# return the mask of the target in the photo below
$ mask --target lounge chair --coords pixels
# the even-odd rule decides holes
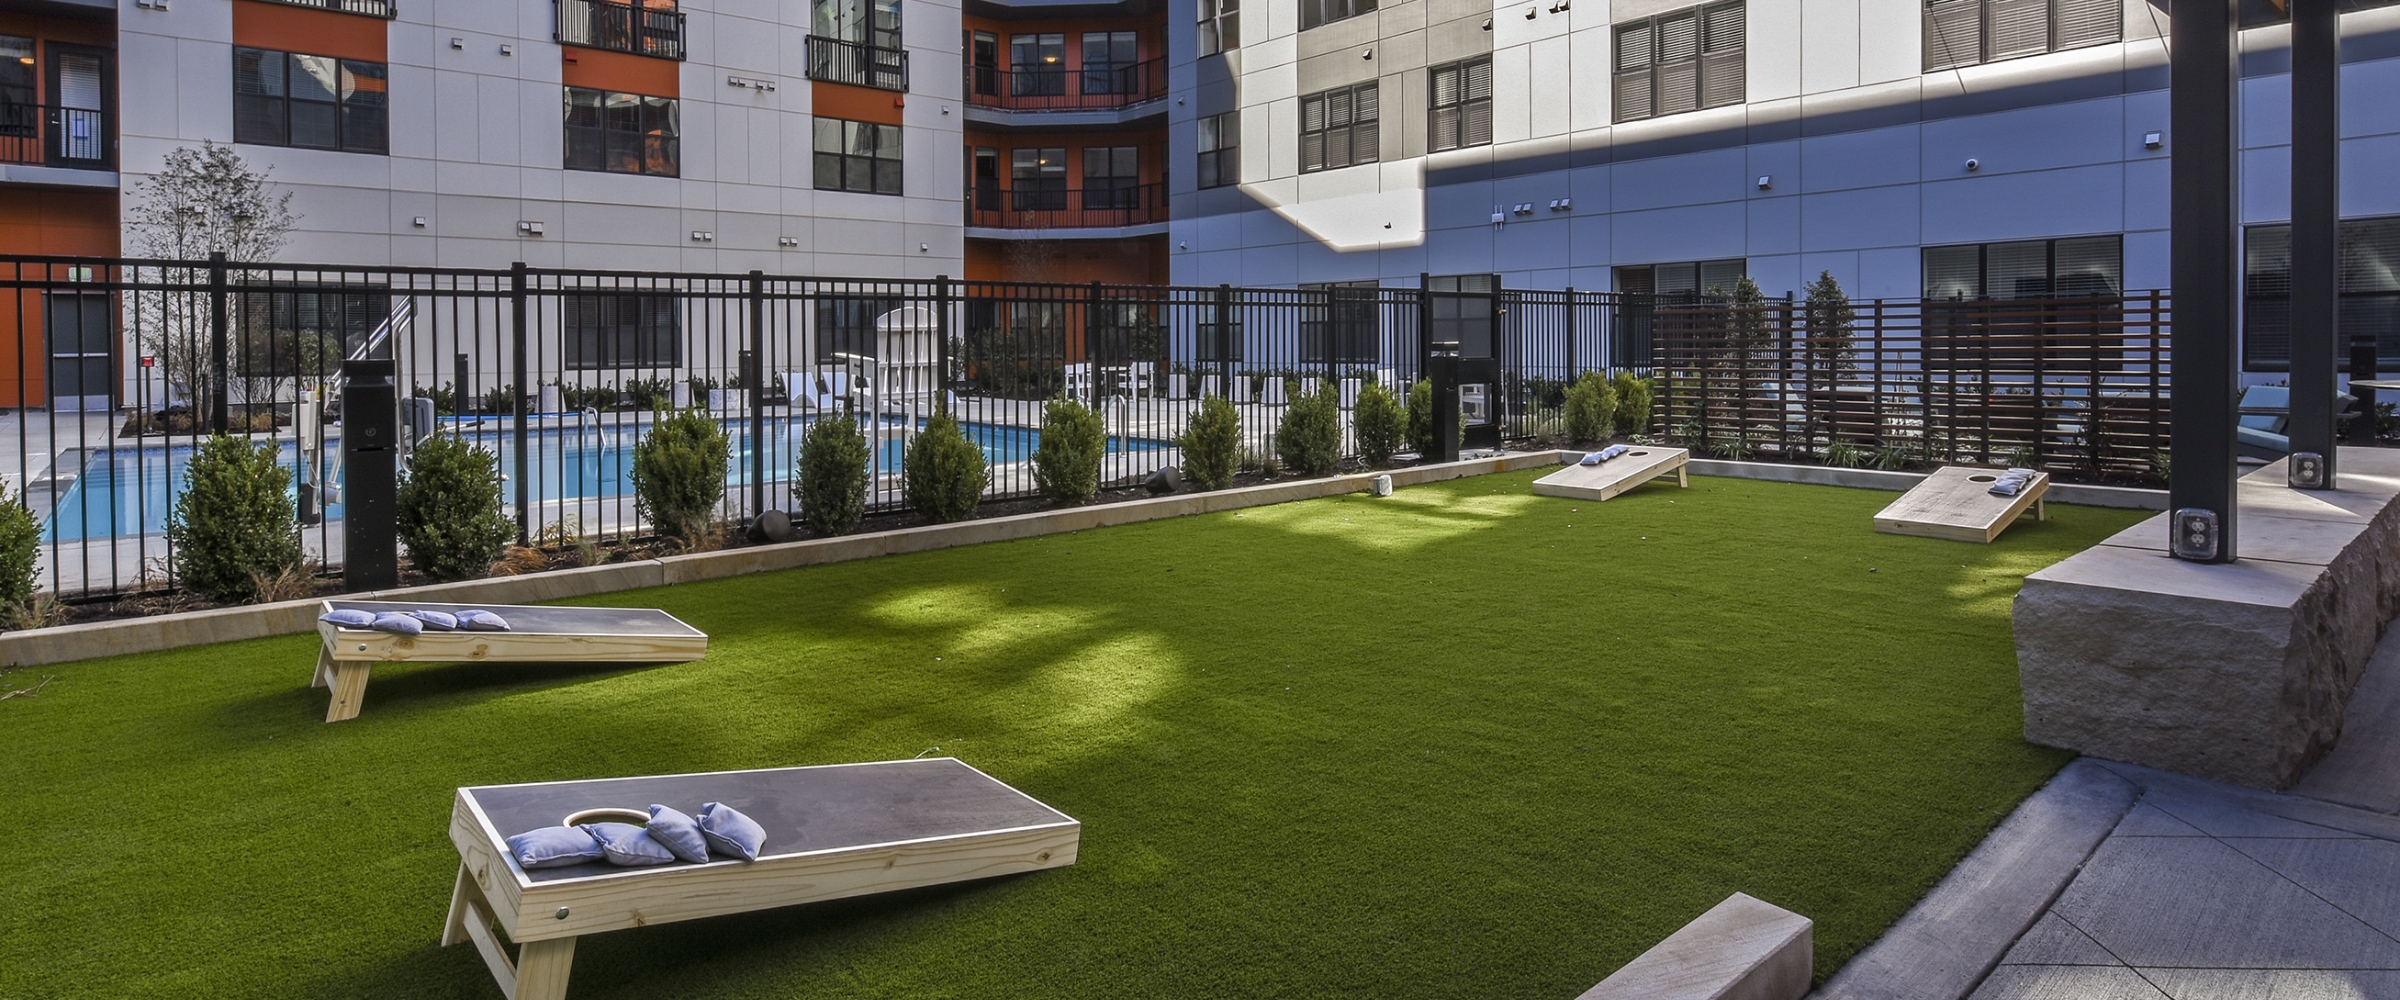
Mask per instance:
[[[565,995],[577,936],[1067,866],[1077,862],[1081,823],[952,757],[869,763],[458,788],[448,834],[461,859],[440,944],[473,943],[511,1000],[557,1000]],[[615,867],[599,861],[526,871],[507,846],[507,837],[562,823],[570,815],[620,809],[640,813],[655,802],[695,816],[707,801],[730,806],[758,823],[765,835],[756,861],[679,862],[648,867]],[[521,949],[513,961],[494,931],[493,924]]]
[[[2291,451],[2287,430],[2290,414],[2290,391],[2287,386],[2261,386],[2246,388],[2238,403],[2237,448],[2242,457],[2271,461],[2284,457]],[[2333,404],[2338,423],[2344,423],[2356,415],[2348,412],[2357,400],[2346,393],[2338,393]]]

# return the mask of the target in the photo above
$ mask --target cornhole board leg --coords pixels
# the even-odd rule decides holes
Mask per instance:
[[[358,661],[336,661],[330,666],[332,695],[325,721],[329,723],[354,719],[360,712],[371,668],[370,663]]]
[[[567,990],[576,938],[571,936],[523,943],[513,962],[492,929],[492,916],[485,910],[486,902],[462,863],[441,945],[448,946],[462,940],[472,941],[508,1000],[563,1000]]]

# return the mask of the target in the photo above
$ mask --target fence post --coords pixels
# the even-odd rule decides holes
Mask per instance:
[[[936,356],[937,366],[933,381],[935,413],[949,413],[952,356],[950,347],[952,295],[949,277],[945,274],[935,277],[936,312]]]
[[[228,272],[226,253],[214,250],[210,255],[210,354],[209,387],[211,397],[209,417],[213,433],[225,434],[229,427],[228,329],[229,315],[227,296]]]
[[[765,511],[766,484],[765,461],[767,451],[763,399],[764,367],[766,356],[764,350],[765,301],[763,270],[754,269],[749,273],[748,302],[750,334],[750,363],[745,374],[745,388],[750,410],[751,496],[749,515],[754,520]]]
[[[524,403],[528,368],[528,267],[522,260],[512,263],[511,277],[512,345],[512,372],[513,380],[511,410],[514,416],[514,446],[513,467],[520,546],[530,542],[530,482],[529,437]]]
[[[1232,310],[1232,289],[1229,283],[1221,283],[1217,291],[1216,302],[1216,313],[1213,336],[1216,344],[1216,355],[1220,369],[1220,397],[1230,401],[1235,397],[1231,388],[1233,373],[1231,354],[1232,344],[1231,322]]]
[[[1564,293],[1565,308],[1566,356],[1565,382],[1572,384],[1578,376],[1578,341],[1579,333],[1577,296],[1574,286],[1566,286]]]

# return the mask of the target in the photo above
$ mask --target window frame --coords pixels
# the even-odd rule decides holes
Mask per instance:
[[[1427,81],[1428,109],[1428,152],[1436,152],[1489,145],[1493,142],[1492,101],[1492,56],[1484,55],[1428,68]],[[1463,81],[1454,85],[1455,99],[1445,102],[1441,100],[1441,77],[1444,73],[1457,74]],[[1481,97],[1474,96],[1474,70],[1481,69]],[[1472,124],[1475,120],[1471,112],[1481,106],[1480,132],[1474,134]],[[1454,112],[1446,126],[1442,118],[1445,109]],[[1444,136],[1445,126],[1452,137]]]
[[[1239,0],[1196,0],[1197,20],[1197,57],[1207,57],[1240,47]]]
[[[560,296],[561,368],[567,371],[611,371],[673,369],[683,367],[683,296],[646,290],[642,291],[582,291]]]
[[[2361,258],[2375,245],[2400,266],[2400,214],[2340,219],[2336,227],[2338,240],[2336,329],[2337,365],[2347,371],[2347,337],[2356,331],[2377,338],[2378,372],[2400,367],[2400,280],[2377,282],[2376,276],[2394,272],[2387,268],[2369,268]],[[2244,226],[2243,245],[2242,358],[2245,371],[2290,371],[2290,222]],[[2257,270],[2260,253],[2276,256],[2275,244],[2280,244],[2280,269]],[[2261,237],[2272,234],[2280,237],[2263,247]],[[2364,331],[2354,329],[2359,324],[2375,324]]]
[[[1213,115],[1202,116],[1195,121],[1195,143],[1197,150],[1196,176],[1200,191],[1240,184],[1240,113],[1237,109]],[[1213,132],[1215,139],[1213,143],[1207,137]]]
[[[1612,121],[1620,124],[1746,103],[1747,0],[1718,0],[1612,25],[1611,91]],[[1690,52],[1686,56],[1672,29],[1688,18],[1691,24]],[[1631,63],[1634,48],[1641,48],[1638,66]],[[1642,97],[1638,105],[1628,98],[1637,88]],[[1689,105],[1680,102],[1688,86]],[[1671,107],[1667,97],[1679,99]]]
[[[233,72],[232,112],[235,143],[388,156],[390,143],[389,64],[259,47],[232,46]],[[317,60],[331,63],[337,81],[329,100],[301,99],[295,92],[294,73],[317,79],[300,68],[300,60]],[[324,107],[331,144],[294,141],[297,105]],[[272,88],[245,92],[245,55],[273,56],[279,79]],[[351,86],[349,95],[339,90],[345,81],[380,80],[380,87]],[[269,116],[274,119],[272,132],[259,130]],[[366,94],[381,95],[381,102],[359,99]],[[265,87],[263,75],[254,72],[251,77]]]
[[[562,166],[568,170],[671,178],[680,176],[680,98],[571,86],[562,88],[563,114]],[[590,112],[589,120],[578,122],[578,110]],[[578,104],[579,96],[592,98],[591,104]],[[581,150],[593,153],[592,157],[579,157]]]
[[[1380,162],[1380,115],[1379,80],[1370,80],[1355,84],[1321,91],[1300,97],[1299,173],[1306,174]],[[1341,136],[1348,156],[1340,163],[1334,163],[1329,153],[1336,135]],[[1337,96],[1341,98],[1345,123],[1338,125],[1331,124],[1331,105]],[[1358,113],[1359,100],[1363,95],[1374,102],[1375,110],[1370,118]],[[1312,102],[1316,106],[1321,125],[1314,130],[1308,127]],[[1309,151],[1311,137],[1318,139],[1316,165],[1312,167]],[[1361,129],[1365,132],[1365,156],[1360,156]]]
[[[1379,316],[1380,280],[1367,279],[1354,281],[1306,283],[1296,285],[1298,292],[1323,294],[1323,301],[1303,301],[1300,323],[1299,365],[1308,366],[1353,366],[1378,364],[1381,360]]]
[[[1920,8],[1921,66],[1924,73],[1941,72],[2120,42],[2124,37],[2124,5],[2122,0],[2041,0],[2046,41],[2042,48],[1994,53],[1995,9],[2003,5],[2024,5],[2030,0],[1924,0]],[[1962,57],[1954,56],[1954,47],[1944,36],[1963,15],[1971,15],[1975,51]],[[2078,33],[2074,27],[2076,14],[2108,27],[2105,33]],[[2069,13],[2070,3],[2111,4],[2112,10],[2096,18],[2097,11]]]
[[[1300,0],[1300,15],[1299,30],[1303,31],[1375,12],[1378,8],[1378,0]]]
[[[903,126],[818,116],[812,118],[812,184],[816,190],[887,196],[903,196],[905,192],[905,159]],[[857,152],[859,131],[863,129],[888,130],[892,133],[887,144],[880,136],[862,153]],[[824,148],[827,125],[833,125],[837,148],[830,151]],[[836,180],[830,187],[824,179],[830,157]],[[865,187],[852,184],[852,173],[864,171]]]

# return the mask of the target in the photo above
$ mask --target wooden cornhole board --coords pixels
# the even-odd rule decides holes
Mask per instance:
[[[441,945],[472,941],[511,1000],[555,1000],[564,996],[578,935],[1067,866],[1077,861],[1081,823],[952,757],[873,763],[459,788],[448,834],[462,857]],[[658,802],[695,816],[711,800],[733,806],[765,828],[760,859],[628,868],[600,862],[527,871],[517,865],[504,840],[591,808],[645,809]],[[494,922],[521,949],[513,963],[492,930]]]
[[[1540,495],[1595,501],[1606,501],[1669,472],[1674,472],[1680,487],[1688,488],[1688,449],[1633,445],[1625,454],[1594,466],[1570,465],[1535,481],[1533,491]]]
[[[662,611],[649,609],[399,603],[336,600],[323,602],[323,610],[352,609],[372,612],[426,610],[453,612],[474,608],[492,611],[512,625],[508,632],[428,631],[413,636],[317,623],[322,642],[310,686],[332,688],[326,722],[344,721],[358,716],[372,664],[406,662],[689,662],[705,656],[708,636]]]
[[[2045,495],[2051,481],[2048,473],[2041,473],[2014,497],[1992,496],[1988,491],[1999,470],[1944,466],[1878,513],[1873,521],[1877,532],[1983,543],[1989,543],[2031,507],[2039,520],[2046,520]]]

